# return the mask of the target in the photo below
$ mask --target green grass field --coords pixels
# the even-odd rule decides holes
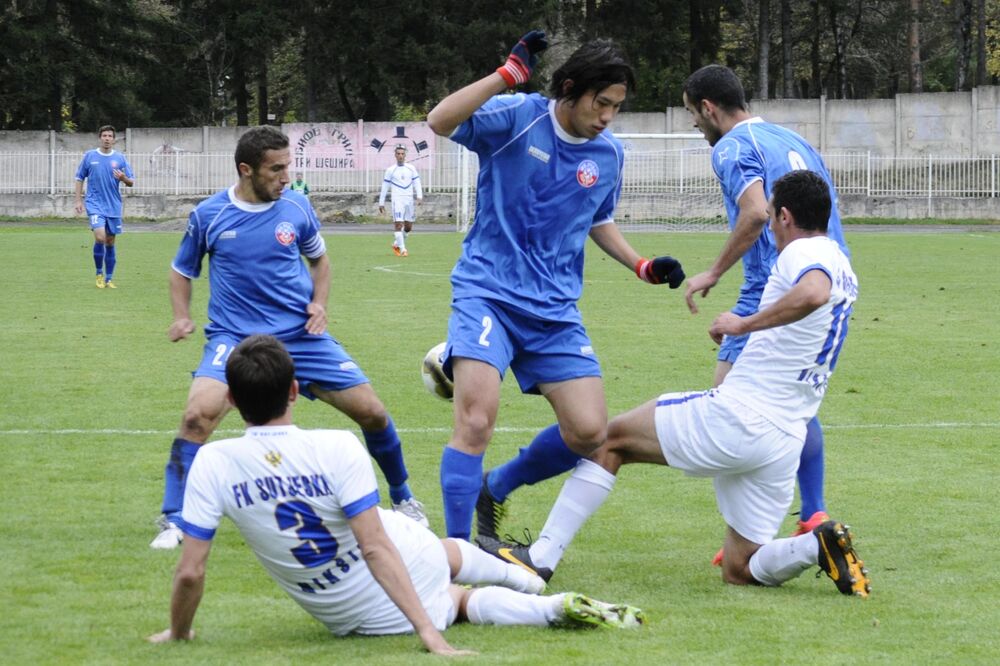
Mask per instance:
[[[453,645],[480,651],[474,663],[575,663],[682,664],[995,663],[1000,657],[1000,568],[996,563],[1000,410],[1000,355],[996,333],[1000,317],[1000,233],[859,234],[849,236],[861,290],[845,348],[821,412],[827,435],[827,498],[831,513],[852,525],[874,584],[870,600],[842,597],[828,579],[807,574],[779,589],[727,587],[708,563],[724,534],[709,482],[663,468],[625,467],[613,495],[574,542],[550,587],[641,605],[652,621],[637,633],[456,626],[445,634]],[[403,664],[436,662],[413,637],[335,639],[276,589],[228,522],[220,529],[209,565],[206,594],[195,622],[198,638],[191,644],[151,646],[143,638],[168,626],[168,602],[175,555],[148,549],[161,499],[163,467],[202,345],[201,335],[173,345],[165,337],[171,316],[165,279],[180,234],[127,232],[119,241],[118,291],[94,289],[90,233],[80,225],[0,228],[0,259],[4,268],[0,437],[5,468],[0,526],[0,654],[4,663],[71,664],[163,663],[250,664],[334,663]],[[434,529],[443,530],[438,475],[439,454],[450,433],[450,405],[425,393],[418,372],[423,353],[445,337],[450,295],[448,273],[459,252],[460,234],[414,234],[406,261],[391,256],[389,235],[327,235],[334,275],[329,308],[331,329],[366,370],[401,430],[415,492],[428,506]],[[590,245],[581,309],[604,368],[610,413],[616,413],[665,391],[708,387],[716,351],[706,332],[713,315],[732,305],[739,280],[733,273],[704,301],[701,315],[688,315],[680,292],[647,286]],[[520,395],[512,381],[505,384],[497,431],[486,464],[500,464],[553,419],[544,399]],[[632,235],[641,253],[673,253],[693,274],[705,267],[723,242],[716,234]],[[505,528],[539,530],[562,482],[555,480],[515,492]],[[304,427],[350,427],[354,424],[321,402],[299,405],[296,418]],[[208,281],[196,282],[194,312],[203,324]],[[221,426],[226,437],[240,430],[237,414]]]

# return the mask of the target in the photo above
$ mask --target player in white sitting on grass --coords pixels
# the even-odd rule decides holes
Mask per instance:
[[[396,145],[394,152],[396,163],[386,169],[380,193],[378,205],[380,214],[384,213],[386,196],[391,190],[392,212],[394,223],[394,241],[392,247],[396,256],[408,257],[405,240],[415,221],[415,205],[423,201],[423,194],[419,174],[415,167],[405,161],[407,150],[404,145]]]
[[[763,293],[759,311],[746,317],[725,311],[716,318],[708,331],[717,344],[724,335],[751,334],[744,350],[716,390],[665,394],[611,420],[605,444],[588,460],[581,460],[565,484],[535,544],[509,544],[481,537],[476,542],[500,558],[529,567],[548,580],[577,531],[611,493],[621,464],[648,463],[673,466],[693,476],[713,477],[718,507],[727,525],[722,562],[723,579],[730,584],[778,586],[817,564],[831,577],[841,593],[868,597],[870,586],[865,568],[853,549],[850,530],[839,522],[830,519],[803,535],[774,540],[794,496],[795,475],[809,420],[815,416],[842,348],[859,285],[849,261],[836,242],[825,234],[832,204],[827,182],[814,172],[797,169],[775,181],[767,210],[779,255]]]
[[[477,624],[524,625],[591,625],[619,628],[637,627],[645,621],[639,608],[603,603],[575,593],[539,596],[545,581],[521,567],[496,560],[465,541],[439,538],[419,523],[397,513],[380,510],[376,478],[366,450],[352,432],[332,430],[303,431],[292,425],[292,406],[299,394],[291,357],[277,338],[256,334],[239,343],[225,366],[230,399],[249,426],[243,437],[206,444],[190,469],[180,525],[186,535],[173,583],[170,628],[148,638],[153,643],[193,639],[192,623],[204,589],[206,563],[221,516],[229,516],[271,577],[287,594],[335,635],[417,633],[427,650],[440,654],[469,654],[452,648],[439,633],[461,617]],[[451,583],[486,584],[490,587],[467,589]]]

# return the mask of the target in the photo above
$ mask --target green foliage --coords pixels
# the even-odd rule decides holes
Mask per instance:
[[[992,663],[1000,650],[998,641],[1000,569],[985,564],[997,540],[983,519],[1000,500],[996,477],[1000,361],[995,334],[1000,302],[982,295],[995,283],[1000,234],[848,234],[862,288],[846,345],[821,412],[827,435],[827,498],[833,513],[851,523],[873,578],[874,594],[867,602],[838,595],[830,581],[808,573],[778,589],[726,587],[709,563],[724,533],[709,483],[665,468],[626,466],[611,496],[570,547],[550,591],[576,590],[646,608],[652,623],[637,633],[456,626],[445,634],[454,645],[480,651],[477,663],[779,664]],[[142,638],[167,626],[174,554],[148,550],[161,497],[163,468],[202,343],[201,335],[173,345],[164,335],[170,320],[165,274],[181,233],[126,233],[119,241],[118,291],[93,288],[89,232],[76,225],[0,227],[0,256],[7,275],[0,345],[6,352],[0,434],[6,467],[0,540],[1,649],[8,663],[433,664],[414,637],[335,639],[276,589],[228,522],[218,533],[209,563],[207,592],[196,619],[197,639],[186,645],[150,646]],[[424,233],[417,225],[406,261],[391,256],[388,235],[327,235],[334,270],[329,310],[331,329],[366,370],[401,430],[414,491],[427,503],[433,527],[443,528],[437,464],[451,424],[450,405],[427,395],[417,374],[424,351],[445,337],[450,295],[448,276],[463,237],[452,233]],[[716,349],[705,333],[713,314],[732,305],[739,279],[732,273],[702,302],[702,315],[688,315],[680,293],[639,283],[628,271],[590,246],[581,311],[602,363],[610,414],[616,414],[664,391],[701,388],[710,384]],[[505,461],[553,416],[543,398],[520,395],[508,374],[487,466]],[[707,266],[724,240],[718,234],[631,235],[639,252],[679,256],[691,274]],[[540,528],[561,484],[554,480],[516,491],[503,529]],[[326,405],[301,401],[295,414],[303,427],[354,427]],[[195,283],[195,319],[204,324],[207,279]],[[232,414],[221,426],[220,438],[240,431]]]

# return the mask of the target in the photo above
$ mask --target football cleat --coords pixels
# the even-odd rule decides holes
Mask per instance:
[[[392,504],[392,509],[397,512],[417,522],[427,528],[430,529],[429,521],[424,510],[423,504],[415,498],[412,497],[397,503]]]
[[[105,283],[106,288],[112,289],[116,289],[117,288],[115,284],[111,280],[107,280]]]
[[[177,548],[183,540],[183,533],[176,524],[168,520],[164,514],[156,521],[160,531],[150,544],[151,549],[168,550]]]
[[[834,582],[841,593],[866,598],[870,595],[871,588],[867,570],[853,548],[850,528],[837,521],[829,520],[816,527],[813,531],[819,543],[819,566]]]
[[[96,283],[95,283],[97,288],[101,289],[105,288],[105,280],[103,274],[97,274],[96,277]]]
[[[408,257],[408,251],[404,248],[400,250],[399,256],[404,257]]]
[[[538,576],[547,583],[554,573],[552,569],[536,566],[532,561],[530,555],[530,544],[504,542],[492,537],[478,535],[475,540],[479,548],[499,559],[516,565]]]
[[[504,502],[497,501],[490,493],[487,482],[488,470],[483,476],[482,483],[476,504],[477,535],[494,539],[498,539],[498,529],[506,513],[506,507]]]
[[[402,254],[400,248],[394,244],[392,247],[393,253],[394,251],[395,256],[402,256]]]
[[[791,536],[797,536],[811,532],[823,523],[831,520],[830,516],[824,511],[817,511],[806,521],[797,520],[797,527]]]
[[[566,593],[563,597],[564,622],[568,624],[587,625],[618,629],[633,629],[644,625],[647,621],[644,613],[641,609],[623,604],[611,604],[593,599],[578,593]]]
[[[817,511],[806,521],[797,520],[797,526],[791,536],[799,536],[806,533],[811,532],[822,523],[831,520],[828,514],[824,511]],[[712,565],[722,567],[723,549],[719,549],[712,560]]]

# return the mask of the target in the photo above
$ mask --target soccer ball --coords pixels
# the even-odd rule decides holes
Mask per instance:
[[[454,388],[453,383],[444,373],[442,359],[447,343],[443,342],[431,348],[424,357],[421,367],[421,376],[424,384],[428,391],[439,398],[449,401],[453,400]]]

